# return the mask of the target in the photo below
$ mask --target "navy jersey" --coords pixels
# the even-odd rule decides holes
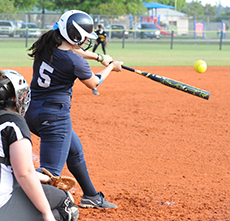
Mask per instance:
[[[47,51],[43,56],[42,59],[38,59],[34,61],[33,70],[33,78],[31,84],[31,95],[33,100],[44,100],[52,102],[61,103],[69,102],[71,98],[72,92],[72,87],[76,79],[85,80],[91,78],[93,74],[91,70],[87,61],[80,55],[75,54],[72,50],[65,50],[55,49],[52,61],[50,64],[50,56]]]
[[[31,142],[30,132],[25,120],[22,116],[17,113],[11,111],[1,110],[0,111],[0,158],[2,159],[6,159],[4,158],[10,159],[9,151],[9,147],[10,145],[18,140],[25,138],[29,139]],[[12,169],[10,165],[4,163],[0,163],[0,207],[1,207],[10,199],[13,189],[13,173]]]
[[[98,42],[104,42],[106,40],[107,34],[104,30],[100,31],[101,30],[97,30],[96,33],[98,37],[96,40]]]

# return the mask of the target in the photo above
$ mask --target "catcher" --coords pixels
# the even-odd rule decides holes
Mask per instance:
[[[15,221],[13,220],[24,221],[32,220],[36,221],[40,220],[49,221],[77,221],[79,214],[78,207],[74,203],[71,194],[67,191],[63,191],[52,186],[41,184],[34,167],[32,157],[32,149],[30,132],[23,116],[29,104],[29,96],[27,96],[29,88],[27,83],[23,76],[12,70],[5,70],[0,72],[0,157],[0,220]]]

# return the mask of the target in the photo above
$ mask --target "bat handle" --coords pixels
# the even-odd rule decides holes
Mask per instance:
[[[135,72],[135,69],[128,67],[124,65],[120,66],[124,69],[134,72]]]

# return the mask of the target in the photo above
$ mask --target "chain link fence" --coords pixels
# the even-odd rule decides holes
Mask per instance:
[[[94,21],[96,31],[98,24],[103,24],[106,30],[109,34],[109,41],[121,40],[126,41],[154,41],[154,38],[148,37],[148,34],[145,35],[141,33],[150,33],[154,34],[157,30],[142,30],[138,28],[138,24],[144,22],[155,24],[160,32],[160,41],[168,41],[172,40],[180,42],[193,41],[197,41],[209,43],[213,41],[219,41],[221,37],[224,42],[230,42],[230,32],[229,28],[230,24],[230,17],[212,16],[197,16],[193,17],[184,15],[169,15],[166,14],[158,16],[138,16],[134,15],[124,16],[100,15],[91,15]],[[45,14],[37,13],[23,14],[17,13],[19,14],[0,14],[0,38],[6,38],[10,36],[16,38],[23,37],[18,34],[22,27],[22,23],[35,23],[39,28],[41,34],[51,29],[52,29],[54,23],[60,18],[61,14],[53,13]],[[14,27],[7,27],[1,26],[1,21],[12,21]],[[15,34],[11,35],[7,35],[5,31],[11,28]],[[120,29],[113,29],[111,25],[119,25]],[[113,37],[112,33],[119,33],[121,34]],[[29,31],[28,26],[22,30],[24,31]],[[24,35],[24,39],[30,36]]]

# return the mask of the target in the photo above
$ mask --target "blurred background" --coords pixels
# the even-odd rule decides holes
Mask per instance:
[[[50,1],[42,0],[33,0],[29,1],[25,0],[7,0],[0,3],[0,38],[8,37],[21,38],[32,37],[37,38],[44,32],[51,29],[53,25],[60,17],[62,13],[70,9],[77,9],[82,10],[90,14],[94,21],[96,30],[99,24],[103,24],[109,36],[109,41],[117,40],[124,38],[129,41],[141,39],[144,41],[149,39],[168,40],[173,36],[175,40],[177,39],[181,41],[192,40],[199,39],[197,40],[210,41],[222,38],[227,40],[230,39],[230,33],[229,29],[230,21],[230,7],[226,3],[222,5],[220,0],[215,5],[197,0],[164,0],[159,0],[154,2],[150,1],[130,0],[123,1],[117,0],[90,0],[83,0],[79,1],[71,0],[54,0]]]

